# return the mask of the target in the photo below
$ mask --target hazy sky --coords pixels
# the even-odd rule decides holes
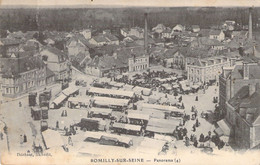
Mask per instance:
[[[82,5],[93,6],[98,5],[111,6],[115,5],[132,6],[154,6],[152,7],[161,6],[213,6],[260,6],[260,0],[91,0],[40,0],[0,0],[0,4],[3,5],[32,5],[37,6],[35,5],[43,6],[56,5],[61,6]]]

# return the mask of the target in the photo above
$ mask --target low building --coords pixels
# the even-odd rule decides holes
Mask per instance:
[[[144,29],[143,29],[139,27],[134,27],[130,29],[129,35],[133,35],[139,38],[144,38]]]
[[[87,65],[85,70],[86,74],[90,74],[91,75],[101,77],[106,77],[108,76],[113,77],[116,75],[118,75],[128,71],[132,72],[133,71],[137,71],[144,70],[148,68],[149,68],[149,56],[144,54],[144,49],[143,47],[139,47],[129,48],[123,47],[125,48],[120,48],[116,50],[111,54],[107,54],[100,57],[97,56],[90,61]]]
[[[222,56],[214,56],[216,57],[211,57],[200,59],[199,58],[196,62],[189,64],[187,64],[187,76],[189,81],[194,82],[199,82],[206,83],[212,81],[218,81],[219,76],[222,72],[222,68],[230,66],[230,60],[228,57]]]
[[[162,30],[161,37],[162,38],[172,38],[171,33],[171,29],[170,28],[166,28],[163,32]]]
[[[177,58],[177,54],[179,54],[178,48],[175,48],[171,49],[165,50],[161,57],[162,62],[164,67],[172,68],[178,65],[175,64],[181,62],[184,62],[180,60],[179,62],[179,58]]]
[[[127,37],[129,34],[129,30],[127,28],[124,28],[120,29],[120,34],[125,37]]]
[[[209,34],[209,38],[211,39],[215,39],[219,41],[223,41],[225,39],[225,35],[223,31],[221,30],[210,30]]]
[[[100,34],[96,36],[95,36],[89,40],[89,43],[94,45],[97,46],[112,45],[119,45],[119,39],[115,36],[109,33],[104,33],[106,34]]]
[[[12,53],[18,52],[19,50],[20,41],[18,40],[5,38],[1,38],[0,41],[0,57],[2,57],[6,58],[11,57]]]
[[[81,31],[80,30],[80,34],[82,34],[85,38],[86,39],[90,39],[92,37],[91,30],[92,29],[85,29]]]
[[[185,30],[184,26],[180,25],[181,24],[177,24],[174,28],[173,26],[172,32],[183,32]]]
[[[1,82],[2,95],[5,97],[17,97],[21,95],[29,92],[44,86],[46,85],[46,66],[38,56],[22,56],[24,57],[14,58],[1,58],[0,63],[1,63],[0,74],[1,79],[0,84]]]
[[[165,30],[166,30],[166,27],[162,24],[158,24],[156,27],[152,28],[152,31],[160,34]]]
[[[192,25],[191,28],[192,32],[198,33],[200,30],[200,29],[199,25]]]

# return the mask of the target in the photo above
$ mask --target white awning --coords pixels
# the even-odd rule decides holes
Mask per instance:
[[[161,119],[152,118],[148,121],[148,125],[151,126],[165,128],[171,128],[175,129],[177,125],[178,127],[180,123],[180,120],[176,120],[172,119],[173,120]]]
[[[128,113],[127,117],[130,118],[134,119],[147,120],[148,121],[150,117],[148,114],[137,113],[140,111],[137,112],[133,110],[129,110]]]
[[[167,112],[175,112],[184,113],[184,110],[181,110],[176,107],[172,106],[163,105],[151,104],[144,103],[140,106],[143,108],[148,108],[162,111]]]
[[[222,130],[224,134],[224,135],[229,136],[230,134],[230,128],[226,122],[225,123],[224,119],[221,120],[217,122],[218,125]]]
[[[128,130],[139,131],[141,130],[141,126],[139,125],[126,124],[122,123],[114,123],[113,126],[114,127],[120,128]]]
[[[60,134],[56,131],[49,129],[48,129],[44,131],[43,130],[42,134],[44,142],[45,142],[46,148],[49,148],[63,146],[64,144],[63,139],[62,139]]]
[[[123,89],[128,91],[132,91],[133,87],[132,85],[125,84],[123,87]]]
[[[62,91],[62,93],[66,95],[67,96],[68,96],[78,91],[79,89],[80,88],[73,86],[71,86],[67,88]]]
[[[75,103],[85,103],[89,104],[90,103],[90,99],[92,98],[89,97],[69,97],[68,101]]]
[[[61,95],[54,99],[52,103],[56,104],[57,105],[58,105],[62,102],[67,98],[67,96],[63,94],[61,94]]]
[[[108,105],[123,106],[127,106],[129,104],[130,100],[128,99],[120,99],[105,97],[94,97],[94,103],[100,105]]]
[[[112,95],[121,96],[132,97],[134,96],[134,92],[130,91],[118,90],[109,89],[101,88],[91,87],[89,90],[89,92],[93,93],[104,94]]]
[[[111,114],[112,113],[112,109],[106,108],[100,108],[92,107],[90,110],[90,112],[98,113],[105,114]]]

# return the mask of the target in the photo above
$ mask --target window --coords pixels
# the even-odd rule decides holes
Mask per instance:
[[[6,94],[9,94],[9,88],[6,88]]]
[[[19,91],[19,87],[15,87],[15,93],[18,93]]]

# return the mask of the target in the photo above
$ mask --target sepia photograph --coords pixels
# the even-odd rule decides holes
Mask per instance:
[[[115,0],[108,1],[100,0],[52,0],[25,0],[21,2],[17,0],[0,0],[0,164],[6,165],[65,164],[103,165],[156,164],[160,165],[187,164],[209,165],[213,164],[260,165],[260,1],[231,0],[227,1],[217,0],[208,1],[202,0],[185,0],[178,2],[171,0],[141,0],[137,1]]]

